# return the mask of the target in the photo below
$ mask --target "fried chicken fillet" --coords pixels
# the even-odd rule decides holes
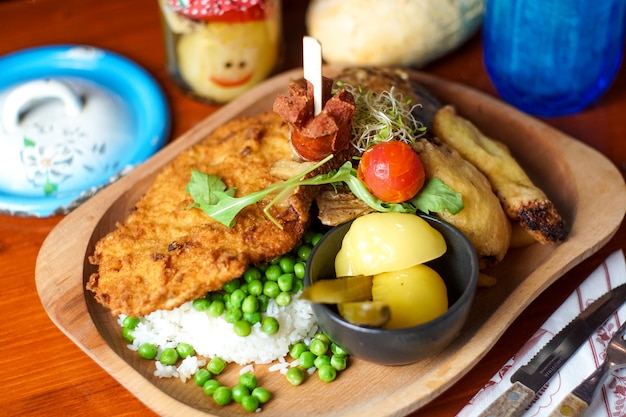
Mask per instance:
[[[566,236],[564,221],[554,205],[540,188],[536,187],[504,144],[488,137],[481,132],[469,121],[457,115],[453,107],[447,105],[436,113],[433,123],[433,129],[437,137],[450,146],[454,148],[467,160],[477,167],[488,179],[492,185],[494,193],[498,196],[508,216],[515,221],[519,221],[523,228],[539,242],[545,244],[564,240]]]
[[[309,220],[309,210],[314,196],[310,187],[299,187],[289,198],[269,209],[282,226],[282,230],[270,221],[263,212],[271,197],[243,209],[235,218],[236,224],[230,228],[215,221],[199,209],[186,209],[193,201],[185,191],[193,169],[219,176],[228,188],[236,188],[236,197],[262,189],[280,180],[271,174],[271,169],[278,160],[291,159],[292,151],[288,138],[289,128],[281,117],[271,112],[257,117],[238,119],[221,126],[200,143],[182,153],[160,173],[123,224],[99,241],[90,260],[99,270],[89,278],[86,288],[94,293],[96,300],[116,314],[139,316],[161,309],[172,309],[186,302],[203,296],[209,291],[221,289],[224,283],[241,275],[249,265],[265,261],[290,251],[302,237]]]

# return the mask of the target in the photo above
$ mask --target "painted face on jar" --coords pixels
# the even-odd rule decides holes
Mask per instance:
[[[170,29],[179,36],[174,46],[178,71],[183,79],[195,93],[217,102],[227,102],[244,92],[267,77],[275,66],[278,56],[280,32],[278,17],[270,1],[247,1],[231,11],[226,5],[198,9],[193,7],[194,2],[190,2],[191,9],[172,9],[165,17]],[[233,2],[229,2],[228,7],[232,7]]]

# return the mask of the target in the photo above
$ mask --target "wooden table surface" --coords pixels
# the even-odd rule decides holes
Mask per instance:
[[[40,219],[0,216],[0,314],[3,318],[0,330],[0,415],[38,416],[51,414],[67,416],[148,416],[154,414],[72,343],[50,320],[39,302],[34,279],[35,262],[42,241],[61,218],[57,217]],[[177,137],[213,112],[214,108],[194,101],[180,93],[167,76],[164,66],[164,49],[156,0],[110,0],[97,2],[80,0],[6,0],[0,2],[0,55],[30,47],[51,44],[85,44],[108,49],[123,54],[147,69],[158,81],[167,95],[173,118],[172,139]],[[425,416],[454,415],[525,342],[569,293],[613,251],[626,248],[626,228],[623,223],[613,239],[595,254],[565,275],[529,306],[486,356],[447,392],[414,414]],[[602,152],[624,172],[626,168],[626,68],[623,68],[611,89],[595,106],[577,115],[546,120],[552,125]],[[458,50],[423,69],[438,76],[470,85],[491,94],[495,92],[483,68],[480,38],[478,34]],[[283,0],[286,54],[282,70],[301,66],[301,39],[305,32],[304,17],[307,0]]]

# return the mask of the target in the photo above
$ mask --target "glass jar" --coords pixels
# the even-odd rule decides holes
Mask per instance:
[[[281,0],[159,0],[165,39],[167,69],[171,77],[184,92],[197,99],[213,104],[220,104],[230,101],[268,77],[276,67],[281,53],[282,40],[281,17]]]
[[[485,66],[498,92],[503,99],[526,112],[541,116],[557,116],[579,112],[597,100],[609,87],[621,63],[624,45],[626,10],[626,0],[486,0],[483,24],[483,37]]]

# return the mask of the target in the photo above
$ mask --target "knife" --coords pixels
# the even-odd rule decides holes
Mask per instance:
[[[626,332],[626,321],[614,334],[606,349],[606,357],[601,366],[599,367],[572,391],[567,395],[550,415],[550,417],[573,417],[582,415],[592,402],[598,390],[610,372],[626,366],[626,341],[622,338]]]
[[[541,389],[561,367],[594,332],[613,313],[626,301],[626,284],[623,284],[606,293],[591,304],[572,321],[549,341],[527,364],[519,368],[511,377],[512,386],[497,398],[481,413],[479,417],[518,417],[526,410]]]

